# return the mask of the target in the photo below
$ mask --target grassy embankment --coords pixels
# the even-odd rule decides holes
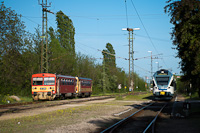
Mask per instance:
[[[105,113],[119,108],[127,103],[118,103],[117,101],[118,97],[116,97],[116,100],[109,103],[104,103],[92,104],[85,106],[73,107],[50,112],[42,114],[25,117],[18,118],[6,120],[0,120],[0,132],[43,132],[47,129],[54,129],[55,127],[59,127],[63,125],[72,125],[77,123],[78,122],[84,121],[88,119],[101,117],[100,116],[100,115],[104,115]],[[151,94],[152,93],[145,93],[147,94],[135,95],[129,95],[120,99],[120,101],[125,100],[123,101],[140,100],[147,100]]]
[[[11,98],[9,94],[7,95],[1,95],[0,93],[0,105],[5,104],[16,103],[21,102],[19,103],[24,102],[31,102],[32,100],[32,98],[30,97],[24,97],[18,96],[20,99],[20,101],[18,101],[15,99]]]
[[[18,96],[20,99],[20,101],[16,101],[15,99],[10,98],[10,97],[9,93],[8,95],[1,95],[0,93],[0,105],[5,104],[24,102],[31,102],[32,101],[32,97],[26,97]],[[120,92],[122,93],[104,93],[94,94],[91,96],[111,96],[109,95],[115,96],[118,100],[123,99],[121,95],[126,95],[129,93]],[[134,98],[137,98],[137,96],[134,96]]]

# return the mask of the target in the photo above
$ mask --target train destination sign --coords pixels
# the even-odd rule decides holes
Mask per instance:
[[[160,70],[162,71],[157,71],[157,75],[168,75],[168,71],[166,70]]]

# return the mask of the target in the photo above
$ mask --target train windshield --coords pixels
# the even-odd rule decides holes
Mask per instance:
[[[169,77],[156,77],[157,84],[160,85],[168,85]]]
[[[55,85],[55,77],[44,77],[44,85]]]
[[[43,78],[41,77],[35,77],[37,78],[33,78],[33,85],[42,85],[43,83]]]

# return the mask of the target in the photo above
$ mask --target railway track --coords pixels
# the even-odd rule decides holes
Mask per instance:
[[[146,105],[142,107],[142,108],[137,111],[133,113],[127,117],[118,122],[106,129],[101,132],[102,133],[125,133],[129,132],[130,133],[134,132],[138,133],[145,132],[154,132],[155,128],[155,123],[157,118],[162,111],[168,104],[168,102],[153,102]]]
[[[32,109],[39,108],[50,107],[62,105],[67,104],[79,103],[84,102],[97,100],[101,100],[111,98],[113,98],[113,96],[99,96],[95,97],[92,97],[76,99],[59,100],[51,101],[45,101],[33,102],[19,103],[13,104],[1,105],[0,108],[0,116],[4,113],[10,113],[19,112],[19,111]]]

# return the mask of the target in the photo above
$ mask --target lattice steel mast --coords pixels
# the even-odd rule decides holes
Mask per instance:
[[[48,73],[48,38],[47,29],[48,31],[47,27],[48,29],[47,24],[47,12],[54,14],[54,13],[48,10],[47,11],[47,7],[50,7],[51,4],[47,5],[47,0],[42,0],[41,4],[40,1],[41,0],[38,0],[39,5],[43,6],[42,7],[42,34],[41,39],[42,37],[41,50],[41,73]]]

